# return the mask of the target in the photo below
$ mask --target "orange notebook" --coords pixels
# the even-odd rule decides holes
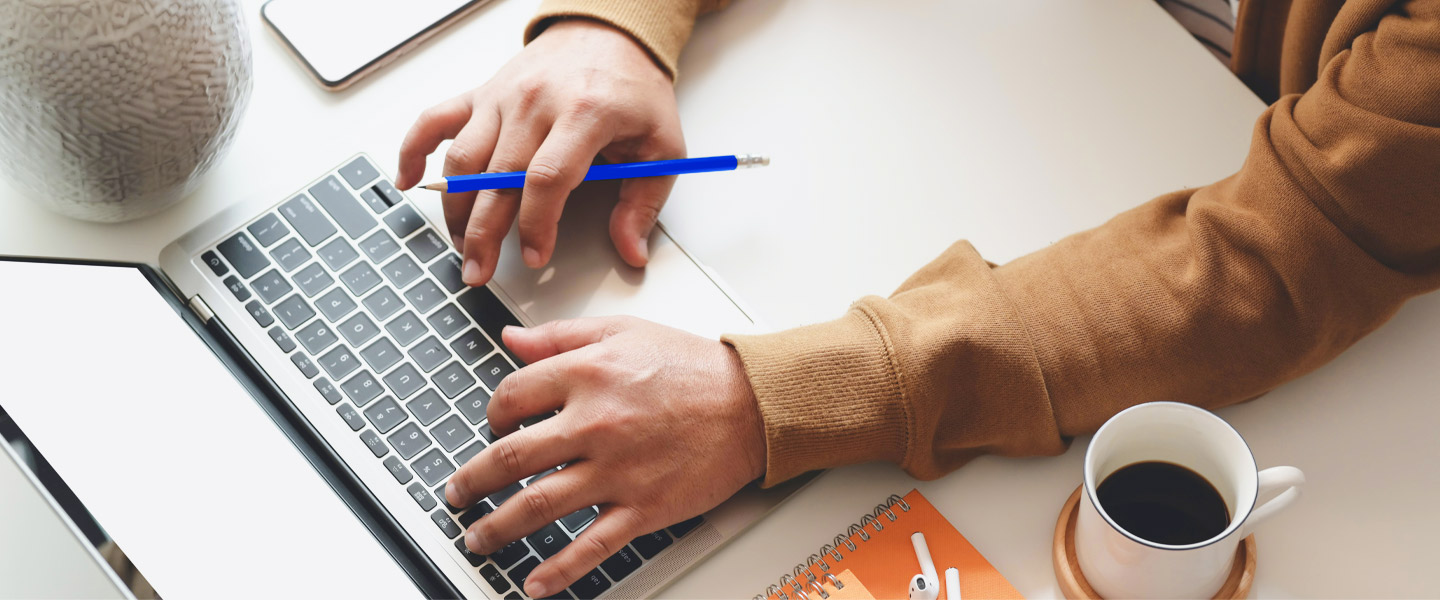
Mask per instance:
[[[915,489],[902,498],[893,495],[834,540],[764,592],[772,600],[907,599],[910,579],[921,570],[909,536],[918,531],[924,534],[941,583],[940,599],[946,598],[944,571],[951,566],[958,569],[962,599],[1024,599],[1016,589]]]

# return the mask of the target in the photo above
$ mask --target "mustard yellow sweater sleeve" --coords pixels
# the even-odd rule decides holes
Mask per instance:
[[[1321,365],[1387,320],[1408,298],[1440,287],[1440,0],[1349,0],[1330,29],[1315,82],[1305,93],[1282,97],[1257,121],[1248,158],[1239,173],[1207,187],[1168,194],[1005,266],[988,265],[968,243],[958,243],[906,281],[890,298],[866,297],[836,321],[761,336],[726,336],[744,361],[764,419],[768,448],[767,486],[812,469],[871,460],[894,461],[919,478],[936,478],[981,453],[1024,455],[1059,453],[1069,437],[1091,432],[1116,411],[1141,402],[1169,399],[1214,408],[1250,399]]]
[[[699,15],[723,8],[730,0],[546,0],[525,30],[526,44],[537,36],[551,23],[560,18],[587,18],[604,22],[628,33],[644,45],[672,79],[676,76],[679,57],[692,31],[695,20]]]

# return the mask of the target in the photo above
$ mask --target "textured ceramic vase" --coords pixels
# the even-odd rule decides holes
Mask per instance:
[[[250,43],[237,0],[0,0],[0,171],[21,193],[66,216],[93,221],[116,222],[147,216],[168,207],[187,195],[229,144],[252,87]]]

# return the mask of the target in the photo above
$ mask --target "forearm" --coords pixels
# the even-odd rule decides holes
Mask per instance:
[[[809,469],[870,460],[893,460],[918,477],[937,477],[981,453],[1017,455],[1059,453],[1068,437],[1092,431],[1116,411],[1140,402],[1171,399],[1213,408],[1255,397],[1324,363],[1389,318],[1408,297],[1440,287],[1440,66],[1440,1],[1410,2],[1336,52],[1309,93],[1282,99],[1259,119],[1247,163],[1237,175],[1202,189],[1172,193],[1003,267],[992,268],[963,243],[952,248],[886,299],[866,298],[839,321],[770,336],[727,338],[743,358],[766,423],[770,485]],[[809,339],[818,352],[785,342]]]
[[[673,79],[677,75],[679,57],[692,31],[696,18],[703,14],[723,8],[730,0],[546,0],[525,30],[525,40],[528,44],[551,23],[561,18],[588,18],[607,23],[629,34],[642,44]]]

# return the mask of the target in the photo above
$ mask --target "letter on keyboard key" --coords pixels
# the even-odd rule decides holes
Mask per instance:
[[[289,233],[289,229],[283,224],[275,214],[271,213],[263,216],[250,225],[247,229],[263,247],[269,247]]]
[[[239,232],[219,244],[218,250],[236,270],[242,278],[249,278],[271,264],[270,261],[260,249],[250,239],[245,233]]]
[[[529,543],[544,560],[552,557],[571,542],[571,538],[552,522],[526,538]]]
[[[455,450],[475,437],[474,433],[459,415],[453,415],[430,430],[432,437],[448,452]]]
[[[325,355],[319,358],[319,363],[332,378],[339,379],[345,377],[359,367],[358,361],[346,346],[341,345],[336,347]]]
[[[295,334],[309,353],[318,354],[337,341],[335,334],[323,321],[315,320]]]
[[[410,357],[414,360],[421,370],[427,372],[432,371],[441,364],[450,359],[451,355],[447,348],[431,335],[408,351]]]
[[[357,347],[366,343],[379,333],[379,328],[363,312],[356,314],[336,327],[350,344]]]
[[[432,509],[436,506],[436,502],[432,495],[418,482],[411,485],[407,490],[410,495],[424,511],[428,511]]]
[[[423,221],[413,208],[408,205],[402,204],[383,219],[388,227],[401,239],[407,237],[423,225]]]
[[[297,240],[292,237],[270,251],[271,257],[282,267],[285,272],[292,272],[310,259],[311,253]]]
[[[381,433],[387,433],[406,420],[407,415],[392,398],[386,397],[363,411],[366,417]]]
[[[335,227],[320,213],[319,209],[308,196],[302,194],[284,203],[280,208],[280,212],[309,246],[314,247],[330,237],[336,232]]]
[[[441,238],[433,229],[427,228],[407,242],[406,246],[414,253],[421,263],[427,263],[437,255],[449,247],[448,243]]]
[[[449,405],[432,389],[427,389],[406,404],[409,410],[422,425],[429,425],[449,411]]]
[[[379,174],[376,169],[364,156],[355,159],[343,167],[339,171],[351,188],[358,190],[378,178]]]
[[[313,317],[315,313],[308,303],[298,294],[294,294],[282,301],[274,307],[274,311],[286,328],[293,330],[299,325]]]
[[[401,354],[391,341],[386,338],[382,338],[370,346],[361,350],[360,355],[375,372],[383,373],[401,359]]]
[[[359,406],[363,406],[380,394],[381,390],[380,386],[369,372],[363,371],[341,384],[340,386],[347,396]]]
[[[626,546],[601,563],[601,569],[613,580],[618,582],[634,572],[640,567],[642,561],[632,548]]]
[[[334,279],[316,262],[312,262],[293,276],[301,291],[305,293],[306,297],[313,298],[317,294],[327,288],[334,283]]]
[[[456,300],[460,305],[490,338],[503,345],[501,334],[505,326],[521,326],[520,322],[500,300],[486,287],[471,288],[460,295]],[[506,347],[505,352],[510,355],[517,365],[524,366]]]
[[[388,438],[391,445],[403,459],[407,460],[430,446],[432,442],[415,423],[407,423]]]
[[[471,328],[449,345],[466,365],[473,364],[492,351],[494,347],[478,330]]]
[[[430,515],[432,520],[448,538],[457,538],[462,532],[460,528],[445,510],[437,510]]]
[[[448,304],[428,317],[427,321],[442,339],[449,339],[471,325],[462,312],[453,304]]]
[[[453,253],[446,253],[442,259],[431,264],[427,270],[451,293],[456,293],[467,286],[462,279],[461,262],[460,256]]]
[[[383,464],[396,480],[400,484],[405,484],[411,480],[413,476],[409,469],[396,457],[391,456],[385,459]]]
[[[437,447],[423,455],[413,463],[412,468],[427,486],[433,486],[443,480],[455,471],[455,467]]]
[[[316,305],[324,316],[332,322],[339,320],[355,309],[357,305],[353,299],[340,287],[336,287],[316,300]]]
[[[214,251],[206,251],[201,255],[201,259],[212,272],[215,276],[224,276],[229,270]]]
[[[362,302],[370,313],[383,322],[403,307],[398,295],[387,286],[381,288],[366,298]]]
[[[421,320],[412,312],[408,311],[386,324],[386,329],[402,347],[407,346],[426,334],[428,330]]]
[[[457,362],[452,362],[434,375],[434,380],[446,397],[452,399],[462,392],[474,385],[475,379]]]
[[[398,397],[403,400],[412,395],[426,384],[422,375],[411,364],[404,364],[384,377],[385,385]]]
[[[503,379],[510,374],[514,372],[514,369],[502,354],[494,354],[475,369],[477,374],[489,389],[496,390]]]
[[[586,599],[593,599],[599,597],[599,595],[608,590],[611,584],[598,569],[594,569],[582,577],[571,586],[570,591],[574,593],[577,598]]]
[[[374,431],[366,430],[359,435],[361,439],[376,458],[384,457],[389,451],[379,436]]]
[[[362,207],[353,193],[343,187],[335,177],[330,176],[310,188],[309,192],[340,226],[350,238],[356,239],[376,226],[376,220],[368,210]]]
[[[490,397],[489,393],[482,388],[477,387],[462,398],[456,401],[456,406],[472,425],[478,423],[487,417],[487,408]]]
[[[337,238],[317,250],[318,254],[332,270],[338,271],[355,260],[359,258],[359,254],[350,243],[343,238]]]

